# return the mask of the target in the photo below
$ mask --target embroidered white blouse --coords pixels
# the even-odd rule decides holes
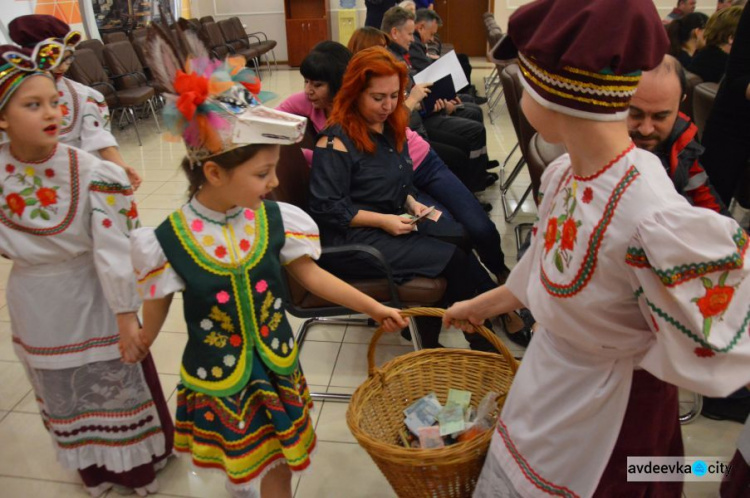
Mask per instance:
[[[31,163],[18,160],[11,154],[9,144],[0,147],[0,252],[14,262],[6,292],[17,353],[34,368],[67,368],[95,361],[119,358],[117,325],[113,313],[136,311],[140,307],[130,256],[129,232],[139,224],[132,190],[124,173],[120,167],[82,151],[59,143],[52,155],[43,161]]]
[[[508,278],[508,289],[533,311],[539,327],[527,351],[501,415],[488,458],[495,458],[521,496],[591,496],[614,448],[624,415],[634,368],[643,368],[664,381],[707,395],[724,396],[750,382],[750,281],[745,256],[749,239],[735,221],[708,210],[692,207],[676,192],[656,156],[632,146],[597,175],[581,179],[573,175],[568,154],[553,162],[544,173],[541,189],[543,195],[531,247]],[[483,475],[475,496],[490,496],[481,490],[504,489],[503,485],[484,486],[503,477]]]
[[[255,235],[255,213],[251,209],[236,207],[225,213],[214,211],[204,206],[194,197],[181,208],[191,230],[210,256],[223,264],[238,260],[253,247]],[[185,283],[170,265],[156,237],[154,228],[145,227],[134,231],[132,238],[132,257],[138,280],[137,285],[139,294],[145,299],[158,299],[185,289]],[[312,218],[296,206],[278,202],[284,226],[285,242],[280,255],[280,262],[285,265],[303,256],[309,256],[317,260],[321,253],[318,228]]]

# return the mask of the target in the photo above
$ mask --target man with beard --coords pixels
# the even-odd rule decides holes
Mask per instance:
[[[627,122],[630,135],[637,147],[650,151],[659,157],[674,185],[676,190],[695,206],[707,208],[729,216],[727,209],[710,184],[709,179],[698,159],[704,150],[696,138],[697,129],[688,116],[679,112],[679,104],[685,97],[686,80],[681,64],[672,56],[666,55],[662,64],[653,70],[644,73],[631,102]]]

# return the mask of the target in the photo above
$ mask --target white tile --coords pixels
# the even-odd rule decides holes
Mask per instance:
[[[36,400],[36,396],[33,389],[28,392],[18,404],[13,408],[13,412],[26,413],[35,414],[39,415],[39,406]]]
[[[187,333],[187,327],[184,316],[184,305],[182,300],[173,300],[161,331],[174,332]],[[181,293],[176,293],[175,296],[181,296]]]
[[[169,181],[163,183],[153,194],[166,195],[173,195],[180,196],[183,203],[187,201],[187,197],[188,181]]]
[[[315,342],[311,341],[304,344],[300,357],[300,363],[306,378],[308,384],[326,386],[329,384],[339,350],[340,344],[336,343],[320,342]]]
[[[182,356],[187,340],[187,335],[182,333],[160,332],[151,348],[151,352],[155,361],[157,372],[161,374],[166,374],[179,375],[180,367]]]
[[[139,216],[142,226],[149,227],[158,227],[175,209],[156,209],[148,208],[146,209],[139,209]]]
[[[367,376],[367,352],[368,346],[363,344],[354,344],[344,343],[341,347],[341,351],[339,355],[330,385],[333,386],[347,386],[356,387],[366,380]],[[414,350],[409,346],[379,345],[376,350],[375,357],[376,367],[398,356],[410,352]]]
[[[359,445],[346,443],[332,443],[320,441],[317,451],[313,456],[312,464],[309,473],[301,478],[295,494],[295,498],[344,497],[349,498],[388,498],[396,496],[387,481],[367,454]]]
[[[316,324],[308,328],[307,334],[305,340],[306,341],[328,342],[341,343],[344,337],[347,326],[345,325],[340,325],[322,323]]]
[[[143,181],[139,187],[135,192],[136,198],[139,200],[143,199],[149,195],[156,192],[161,186],[169,182],[159,181]]]
[[[45,429],[39,415],[24,413],[9,413],[0,423],[0,441],[3,449],[0,453],[0,475],[9,476],[14,476],[74,483],[81,482],[76,472],[63,469],[57,461],[52,439]]]
[[[4,380],[0,384],[0,410],[10,410],[14,408],[18,402],[22,400],[31,390],[31,385],[28,380],[23,366],[18,362],[0,362],[0,378]]]
[[[0,477],[0,489],[2,489],[2,495],[8,497],[18,497],[39,498],[43,497],[56,498],[86,498],[90,497],[83,484],[74,484],[15,477]]]
[[[356,443],[356,440],[350,431],[346,422],[346,414],[349,404],[337,402],[325,402],[321,410],[316,429],[317,438],[321,441],[351,443]]]
[[[158,474],[159,492],[165,495],[195,498],[211,497],[222,498],[229,496],[225,488],[226,477],[223,471],[193,467],[190,455],[180,453],[177,458],[171,458],[165,469]]]
[[[184,204],[185,200],[184,196],[180,194],[157,194],[155,193],[150,195],[138,205],[140,210],[147,209],[168,209],[175,210]]]

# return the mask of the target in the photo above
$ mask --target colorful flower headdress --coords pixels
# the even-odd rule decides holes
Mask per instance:
[[[60,42],[53,40],[46,40],[36,45],[32,51],[12,45],[5,45],[0,47],[0,110],[6,105],[12,95],[26,78],[36,75],[44,74],[53,69],[61,62],[65,47]]]
[[[157,81],[166,91],[164,95],[166,102],[163,112],[163,119],[168,132],[168,138],[179,138],[185,142],[188,157],[193,165],[199,164],[206,159],[238,147],[256,143],[268,143],[289,144],[301,140],[305,127],[306,119],[264,107],[254,98],[260,91],[260,82],[252,71],[245,67],[246,60],[241,56],[231,56],[223,61],[212,59],[203,44],[192,31],[177,29],[178,43],[189,55],[183,56],[161,26],[154,24],[149,29],[149,64]]]

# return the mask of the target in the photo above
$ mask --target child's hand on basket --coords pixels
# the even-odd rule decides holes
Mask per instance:
[[[393,308],[382,305],[379,306],[370,316],[382,326],[384,331],[390,333],[397,332],[407,327],[408,325],[408,319],[401,316],[398,309]]]
[[[474,325],[483,325],[486,318],[479,315],[476,311],[476,306],[470,301],[461,301],[455,303],[447,309],[442,319],[443,324],[446,328],[453,327],[457,328],[465,332],[474,332]]]

